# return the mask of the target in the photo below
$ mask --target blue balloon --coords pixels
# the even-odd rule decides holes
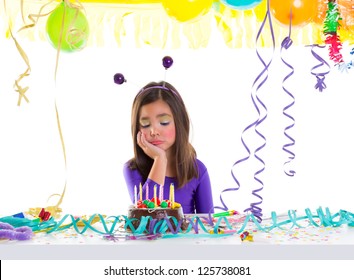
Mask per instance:
[[[221,0],[221,2],[232,9],[243,10],[251,9],[255,7],[263,1],[264,0]]]

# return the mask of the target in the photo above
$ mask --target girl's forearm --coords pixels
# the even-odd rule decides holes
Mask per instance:
[[[154,162],[149,174],[148,178],[156,182],[161,185],[163,185],[165,180],[166,173],[167,167],[167,158],[163,156],[159,156],[154,159]]]

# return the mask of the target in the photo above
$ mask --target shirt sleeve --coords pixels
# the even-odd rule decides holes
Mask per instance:
[[[123,169],[123,174],[126,184],[131,201],[134,203],[134,186],[137,186],[138,188],[137,182],[141,180],[137,177],[138,173],[133,170],[129,168],[129,164],[127,163],[125,163]]]
[[[132,202],[133,203],[135,203],[134,198],[134,188],[136,185],[137,189],[137,195],[139,200],[140,194],[140,184],[142,184],[142,195],[143,201],[146,197],[146,192],[148,187],[148,192],[149,198],[152,198],[154,193],[154,187],[157,183],[150,179],[147,179],[144,183],[141,175],[137,170],[133,170],[130,168],[128,163],[126,163],[123,168],[123,175],[125,179],[129,195]]]
[[[212,213],[214,212],[214,208],[213,201],[211,184],[210,179],[208,172],[206,168],[203,164],[199,163],[204,167],[200,169],[199,184],[196,191],[195,201],[196,213]]]

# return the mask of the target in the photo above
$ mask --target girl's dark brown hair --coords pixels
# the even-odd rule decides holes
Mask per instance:
[[[176,136],[175,143],[172,148],[175,155],[176,166],[175,165],[178,188],[183,186],[194,177],[198,177],[198,171],[196,161],[196,152],[194,148],[189,142],[190,122],[189,116],[184,103],[178,91],[170,84],[164,81],[162,82],[152,82],[143,87],[136,96],[132,105],[131,122],[131,129],[134,147],[134,158],[130,160],[130,169],[137,169],[142,175],[144,180],[146,180],[153,164],[153,159],[146,155],[137,143],[136,137],[140,127],[139,121],[141,108],[143,106],[149,104],[158,100],[162,100],[168,104],[172,112],[175,124],[176,132]]]

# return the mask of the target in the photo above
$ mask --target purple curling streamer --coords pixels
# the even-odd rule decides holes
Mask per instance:
[[[284,144],[282,150],[289,154],[288,159],[284,164],[284,169],[290,162],[295,159],[295,153],[288,149],[291,147],[295,145],[295,141],[287,132],[287,131],[295,126],[295,119],[286,111],[290,108],[295,104],[295,98],[291,92],[285,88],[284,84],[288,78],[290,78],[294,73],[294,69],[290,64],[285,61],[281,55],[281,59],[284,64],[292,70],[284,77],[284,78],[282,82],[283,83],[282,87],[285,92],[292,98],[292,102],[283,108],[283,115],[290,119],[292,122],[290,125],[286,126],[284,130],[284,134],[290,141],[290,143]],[[289,33],[288,37],[284,38],[281,45],[281,54],[282,54],[283,50],[287,50],[292,44],[293,43],[291,39],[291,13],[290,11],[290,16]],[[285,168],[284,171],[286,175],[290,176],[294,176],[296,172],[293,170],[288,170],[288,172]]]
[[[317,44],[312,44],[314,45],[309,45],[311,48],[311,52],[312,54],[320,63],[312,68],[311,70],[311,74],[315,76],[317,80],[316,84],[315,85],[315,89],[318,89],[321,93],[325,88],[326,90],[326,84],[324,83],[325,77],[330,71],[331,67],[330,66],[321,56],[317,54],[314,50],[315,47],[321,48],[325,48],[326,47],[325,45],[321,46]],[[329,70],[325,72],[317,72],[319,73],[314,72],[316,69],[321,67],[324,66],[325,64],[326,66]]]
[[[220,195],[220,200],[223,207],[216,206],[212,209],[220,209],[225,211],[229,209],[228,208],[222,198],[222,194],[226,192],[233,191],[237,191],[241,186],[233,170],[237,165],[249,159],[251,155],[251,152],[244,139],[243,135],[249,130],[253,127],[257,135],[263,139],[263,144],[256,148],[253,153],[254,157],[262,164],[262,168],[258,170],[254,173],[254,180],[260,184],[260,187],[252,191],[252,194],[257,197],[260,201],[253,203],[251,203],[249,208],[245,209],[245,212],[249,211],[255,216],[258,221],[262,221],[262,210],[260,206],[263,200],[259,193],[263,188],[263,183],[258,177],[265,169],[265,163],[257,153],[263,149],[266,145],[266,139],[264,135],[257,129],[260,124],[266,119],[267,115],[267,108],[258,96],[257,92],[261,86],[265,83],[268,78],[268,69],[272,61],[272,59],[267,63],[263,60],[256,46],[256,52],[258,57],[262,63],[264,68],[254,81],[252,88],[256,88],[255,90],[256,94],[254,95],[251,93],[252,102],[258,114],[258,119],[253,122],[246,127],[242,132],[241,137],[241,141],[248,154],[247,156],[239,160],[234,163],[231,170],[231,174],[233,178],[237,185],[237,187],[229,188],[223,190]],[[275,47],[275,42],[274,33],[272,25],[270,12],[269,5],[269,0],[267,2],[267,11],[256,38],[256,43],[258,40],[268,19],[272,38],[273,46],[273,54]],[[265,110],[264,116],[261,116],[260,106]],[[209,213],[209,218],[211,222],[211,213]],[[257,82],[259,84],[256,86]]]
[[[265,163],[257,153],[263,149],[266,145],[266,140],[265,136],[258,131],[258,126],[266,119],[267,115],[267,108],[258,96],[259,95],[255,94],[256,99],[265,111],[265,115],[261,118],[260,110],[255,101],[253,95],[251,95],[253,103],[257,111],[259,116],[257,120],[250,125],[246,127],[243,133],[247,130],[254,126],[255,132],[264,140],[263,144],[256,148],[253,154],[256,159],[262,164],[262,168],[254,173],[254,178],[260,185],[260,187],[252,191],[252,194],[260,200],[257,202],[251,203],[249,208],[245,209],[245,213],[246,212],[250,211],[256,218],[260,223],[262,220],[262,209],[259,205],[262,203],[263,199],[259,193],[263,188],[264,184],[258,177],[265,169]],[[268,78],[268,70],[273,58],[266,64],[259,53],[257,47],[256,49],[257,55],[260,60],[264,66],[264,68],[254,81],[252,88],[254,88],[257,82],[262,78],[263,78],[256,88],[256,94],[259,89],[266,81]],[[262,32],[265,23],[268,18],[272,38],[273,46],[273,53],[274,55],[275,43],[274,34],[271,17],[269,5],[269,0],[267,2],[267,10],[266,14],[256,38],[256,42],[257,42]],[[244,141],[242,138],[242,142],[245,148],[249,151]]]

